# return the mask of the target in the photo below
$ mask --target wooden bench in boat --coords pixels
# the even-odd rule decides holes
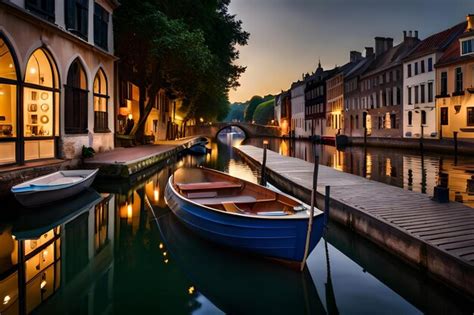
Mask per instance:
[[[208,182],[186,183],[178,183],[177,186],[181,191],[185,191],[206,190],[226,189],[233,188],[241,188],[243,184],[226,181],[220,181],[218,182]]]
[[[218,205],[226,203],[232,203],[236,204],[241,203],[253,203],[257,201],[255,197],[249,196],[229,196],[227,197],[203,198],[200,198],[192,199],[194,202],[205,205]]]

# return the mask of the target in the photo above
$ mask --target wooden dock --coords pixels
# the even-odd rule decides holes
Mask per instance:
[[[406,261],[425,271],[449,286],[460,290],[472,298],[474,294],[474,209],[457,202],[441,204],[431,200],[427,195],[377,182],[320,165],[319,169],[317,205],[321,209],[324,201],[324,186],[331,185],[331,204],[330,217],[352,229]],[[270,150],[267,153],[266,175],[277,187],[309,203],[312,183],[313,164],[299,159],[282,156]],[[235,148],[245,160],[255,167],[260,167],[263,156],[263,149],[245,145]]]
[[[128,178],[132,175],[142,171],[156,164],[176,157],[178,153],[195,144],[200,137],[186,137],[188,138],[170,141],[163,141],[150,145],[143,145],[129,148],[119,147],[113,150],[97,154],[92,158],[84,160],[84,166],[87,168],[100,168],[99,176],[113,178]]]

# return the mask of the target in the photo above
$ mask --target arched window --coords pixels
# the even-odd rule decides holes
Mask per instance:
[[[42,48],[34,51],[28,60],[26,69],[23,93],[23,132],[25,139],[24,155],[25,160],[32,160],[44,158],[51,158],[55,156],[55,144],[54,137],[58,135],[59,126],[57,117],[59,101],[59,77],[57,68],[49,52]]]
[[[83,134],[88,132],[88,101],[87,78],[83,66],[77,58],[71,65],[68,71],[67,79],[67,83],[65,87],[65,132],[68,134]]]
[[[11,49],[0,33],[0,153],[0,165],[5,164],[15,163],[17,158],[16,153],[17,145],[16,141],[17,133],[17,100],[18,82],[16,64]]]
[[[94,82],[93,88],[94,98],[94,132],[109,132],[108,125],[108,111],[107,106],[109,95],[108,97],[107,79],[103,70],[99,69],[95,77]]]

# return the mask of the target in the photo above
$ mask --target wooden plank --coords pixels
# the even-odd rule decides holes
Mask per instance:
[[[439,224],[441,225],[433,226],[426,226],[413,229],[407,229],[411,232],[409,233],[414,233],[414,234],[427,231],[432,231],[437,230],[441,231],[445,229],[446,225],[442,223]],[[462,220],[457,223],[450,223],[447,228],[470,226],[474,225],[474,220],[468,221]]]
[[[467,241],[452,243],[438,246],[441,248],[447,250],[457,249],[474,246],[474,240],[465,240]]]
[[[443,233],[428,235],[420,235],[421,238],[430,241],[428,240],[433,240],[438,239],[452,237],[454,236],[469,235],[469,234],[474,232],[474,228],[470,230],[457,231],[453,232]]]
[[[436,240],[428,241],[432,244],[438,246],[448,244],[454,242],[470,240],[474,240],[474,234],[470,235],[463,235],[449,238],[445,238]]]
[[[469,247],[465,248],[464,248],[452,250],[448,251],[453,255],[458,256],[464,256],[470,254],[474,254],[474,246]]]

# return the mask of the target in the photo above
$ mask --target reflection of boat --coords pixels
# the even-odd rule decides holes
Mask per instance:
[[[301,262],[304,255],[309,216],[308,206],[304,205],[294,198],[282,193],[278,193],[262,186],[239,179],[217,171],[201,168],[181,168],[170,177],[165,192],[165,200],[178,219],[191,229],[200,235],[212,241],[243,250],[270,257],[286,260],[292,262]],[[324,213],[315,209],[313,224],[308,253],[315,247],[323,233]]]
[[[13,224],[13,235],[15,235],[16,239],[35,239],[50,230],[59,225],[72,220],[84,212],[89,210],[94,205],[98,203],[104,198],[92,188],[89,188],[65,202],[46,207],[40,211],[30,211],[21,213],[21,215]]]
[[[326,314],[324,308],[320,300],[309,271],[305,268],[304,272],[300,273],[277,264],[268,264],[265,260],[248,256],[239,256],[227,249],[196,237],[177,221],[173,215],[168,214],[158,218],[158,225],[167,249],[180,268],[184,271],[199,291],[222,311],[229,314]]]
[[[336,135],[335,142],[336,147],[339,148],[344,148],[349,144],[349,140],[348,136],[340,134],[341,135]]]
[[[203,155],[207,153],[207,149],[205,145],[200,143],[199,143],[192,146],[188,149],[190,153],[198,155]]]
[[[70,197],[77,194],[87,188],[91,185],[99,169],[95,170],[81,170],[61,171],[40,177],[34,179],[15,186],[11,190],[15,197],[22,205],[30,207],[42,205]]]

